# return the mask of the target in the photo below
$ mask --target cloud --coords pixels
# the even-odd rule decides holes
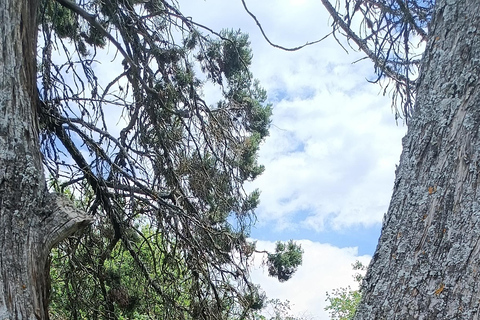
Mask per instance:
[[[396,126],[389,107],[389,98],[377,95],[379,88],[365,82],[368,66],[361,68],[346,63],[333,66],[327,78],[324,74],[329,65],[317,65],[318,75],[310,71],[307,62],[301,67],[303,76],[290,75],[287,71],[279,70],[276,74],[277,80],[270,91],[278,101],[274,106],[272,133],[260,150],[260,160],[266,167],[266,172],[251,185],[261,190],[261,203],[258,211],[259,223],[275,223],[277,229],[298,226],[298,211],[307,216],[299,222],[303,227],[321,231],[327,223],[336,229],[358,224],[371,225],[380,222],[387,208],[393,184],[395,165],[399,159],[401,138],[406,130],[403,126]]]
[[[310,315],[316,320],[330,319],[327,312],[323,310],[326,306],[326,292],[331,292],[336,288],[351,286],[351,288],[357,289],[357,285],[353,279],[353,275],[357,272],[352,270],[352,263],[358,260],[367,266],[371,258],[370,256],[358,256],[357,248],[339,248],[328,244],[324,244],[307,240],[298,240],[297,243],[301,244],[304,251],[303,264],[299,268],[296,274],[289,280],[283,283],[278,282],[275,278],[269,277],[267,271],[260,266],[261,258],[257,257],[256,266],[252,272],[252,278],[254,282],[259,283],[269,299],[290,300],[292,307],[292,312],[297,315]],[[274,251],[274,242],[261,241],[257,241],[257,249]]]

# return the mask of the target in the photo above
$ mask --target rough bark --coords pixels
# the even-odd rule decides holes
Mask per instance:
[[[354,319],[480,319],[480,313],[480,175],[480,88],[478,80],[480,76],[480,3],[476,0],[438,0],[431,28],[431,36],[424,55],[416,105],[416,109],[403,142],[403,150],[397,172],[391,204],[385,218],[379,243],[366,277],[363,300]]]
[[[37,0],[1,0],[0,5],[0,170],[0,319],[47,319],[48,288],[47,279],[48,271],[47,262],[49,251],[53,245],[89,221],[61,196],[49,194],[46,190],[38,139],[38,127],[36,113],[37,92],[36,85],[36,44],[37,28],[35,19]]]

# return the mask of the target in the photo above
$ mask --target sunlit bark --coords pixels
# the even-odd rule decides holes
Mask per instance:
[[[366,278],[363,300],[354,319],[478,319],[480,312],[479,272],[480,268],[480,204],[478,198],[480,191],[479,179],[480,167],[480,89],[478,82],[480,67],[480,19],[479,2],[474,0],[438,0],[433,22],[430,27],[430,37],[423,59],[415,110],[410,122],[407,136],[403,139],[403,151],[397,172],[391,203],[383,225],[381,237]]]

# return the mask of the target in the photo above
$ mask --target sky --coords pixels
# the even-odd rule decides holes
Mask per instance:
[[[348,53],[331,37],[318,44],[291,53],[270,46],[263,37],[255,22],[243,8],[241,0],[180,0],[180,10],[195,21],[217,31],[224,28],[239,29],[249,34],[253,53],[252,72],[266,90],[273,108],[272,123],[269,136],[261,146],[259,160],[265,167],[265,172],[246,188],[251,191],[257,188],[261,191],[260,204],[256,212],[258,220],[251,233],[252,240],[257,241],[257,249],[274,251],[275,241],[296,240],[304,250],[303,264],[291,280],[281,283],[267,275],[267,271],[261,266],[262,257],[256,257],[252,275],[253,281],[259,283],[270,299],[289,300],[294,314],[317,320],[329,320],[328,312],[324,311],[326,294],[336,288],[356,285],[353,278],[352,265],[357,259],[367,266],[373,254],[379,237],[383,215],[387,210],[392,192],[395,168],[400,158],[401,144],[406,128],[401,122],[397,123],[391,109],[390,96],[383,96],[382,88],[367,81],[375,79],[372,63],[343,43]],[[287,47],[294,47],[322,38],[330,32],[331,21],[320,0],[245,0],[250,10],[258,18],[271,42]],[[215,101],[219,94],[204,87],[205,101]],[[99,73],[108,72],[109,64],[99,65]],[[107,110],[110,115],[115,110]]]
[[[250,235],[260,249],[273,249],[275,241],[294,239],[304,248],[304,262],[291,280],[281,283],[267,276],[259,256],[252,274],[253,280],[261,285],[268,297],[291,301],[293,313],[315,319],[330,319],[326,310],[325,293],[339,287],[354,286],[352,265],[357,259],[368,265],[377,243],[383,216],[387,210],[392,192],[395,168],[400,156],[401,144],[406,128],[400,121],[397,125],[391,108],[389,95],[383,96],[382,88],[367,81],[375,79],[372,65],[367,59],[356,62],[364,56],[350,48],[347,52],[331,37],[317,44],[295,52],[285,52],[268,45],[254,21],[243,8],[240,0],[180,0],[180,7],[183,13],[198,22],[218,31],[224,28],[240,29],[250,35],[253,57],[252,72],[266,90],[274,109],[270,134],[261,147],[259,160],[266,168],[262,176],[248,186],[250,190],[257,188],[261,190],[260,205],[256,213],[258,220]],[[287,47],[295,47],[321,38],[330,32],[331,21],[319,0],[246,0],[247,5],[260,22],[272,42]]]

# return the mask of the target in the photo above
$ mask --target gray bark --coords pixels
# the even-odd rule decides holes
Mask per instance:
[[[363,298],[354,319],[480,319],[480,313],[480,147],[480,85],[480,3],[476,0],[438,0],[430,31],[430,38],[424,55],[415,111],[403,142],[403,150],[397,172],[391,204],[385,218],[379,243],[365,279]]]
[[[36,113],[37,94],[36,85],[36,46],[37,28],[35,19],[37,0],[1,0],[0,5],[0,197],[0,319],[47,319],[48,289],[48,274],[47,259],[52,246],[88,222],[89,218],[85,217],[70,204],[60,196],[46,192],[38,138],[38,127]]]

